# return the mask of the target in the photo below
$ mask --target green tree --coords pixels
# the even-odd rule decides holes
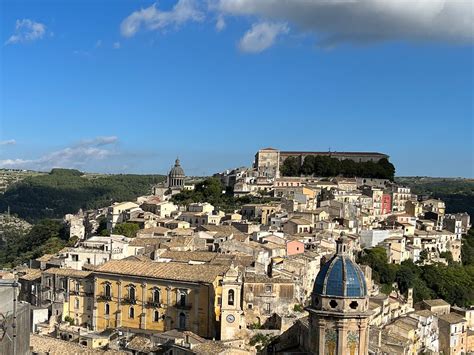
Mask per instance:
[[[260,352],[264,351],[272,341],[274,337],[270,335],[266,335],[261,333],[257,333],[250,339],[249,343],[251,346],[255,346],[256,350]]]
[[[418,263],[422,264],[422,263],[428,259],[428,256],[429,254],[427,249],[424,249],[420,252],[419,257]]]
[[[446,259],[449,265],[453,264],[454,262],[452,253],[450,251],[440,252],[440,257]]]
[[[358,262],[362,264],[368,265],[372,268],[373,272],[373,279],[377,282],[381,284],[387,284],[391,285],[395,281],[398,269],[398,266],[393,264],[389,264],[385,249],[381,247],[376,247],[371,249],[364,249],[361,255],[358,259]]]
[[[135,237],[137,233],[140,229],[139,225],[135,223],[125,222],[126,223],[121,223],[116,225],[112,233],[115,234],[123,235],[127,237],[131,238]]]
[[[466,235],[464,235],[462,240],[461,255],[463,265],[474,265],[474,228],[471,228]]]
[[[310,155],[305,157],[303,164],[301,167],[300,172],[304,175],[308,176],[314,174],[315,170],[315,156],[312,156]]]
[[[407,292],[409,288],[414,288],[415,282],[419,279],[416,271],[416,266],[411,262],[403,262],[396,274],[396,281],[400,292],[405,293]]]
[[[280,171],[283,176],[299,176],[300,174],[300,164],[298,158],[294,157],[289,157],[284,160],[284,161],[280,167]]]

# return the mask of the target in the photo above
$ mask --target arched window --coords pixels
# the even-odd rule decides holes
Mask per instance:
[[[105,297],[109,297],[110,299],[111,295],[111,288],[110,284],[105,284],[104,289],[104,293]]]
[[[153,303],[155,303],[159,304],[160,302],[160,290],[158,289],[154,289],[153,292]]]
[[[129,318],[133,319],[134,317],[134,308],[132,307],[130,307],[129,312]]]
[[[182,311],[179,316],[179,328],[181,329],[185,329],[186,327],[186,316]]]
[[[110,306],[107,302],[105,305],[105,315],[109,315],[110,313]]]
[[[233,291],[232,289],[228,291],[228,304],[229,306],[233,306],[234,304],[234,289]]]
[[[129,289],[129,299],[132,301],[136,299],[136,291],[134,286],[130,286]]]
[[[75,309],[79,309],[80,303],[78,298],[75,298],[75,304],[74,302],[75,308]]]
[[[159,313],[156,309],[153,314],[153,320],[154,322],[158,322],[159,320]]]

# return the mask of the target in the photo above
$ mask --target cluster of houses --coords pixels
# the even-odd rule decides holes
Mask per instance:
[[[390,263],[399,264],[408,258],[419,263],[447,263],[449,253],[455,262],[461,262],[461,239],[470,227],[469,214],[446,214],[444,201],[414,195],[409,188],[386,180],[362,178],[281,177],[271,160],[273,152],[267,149],[257,152],[256,167],[236,169],[215,175],[237,195],[265,196],[266,203],[245,204],[234,211],[223,211],[205,200],[184,206],[173,203],[171,197],[184,189],[191,189],[178,159],[170,173],[165,186],[155,186],[152,195],[113,204],[108,207],[64,216],[71,237],[77,237],[76,245],[31,261],[31,266],[15,271],[21,285],[19,299],[30,304],[32,337],[38,350],[46,343],[98,351],[105,348],[118,353],[143,354],[252,354],[259,352],[275,353],[382,354],[466,354],[474,351],[474,308],[466,309],[450,305],[442,300],[427,300],[414,304],[412,289],[403,295],[396,289],[387,295],[372,280],[371,267],[355,264],[355,255],[365,248],[381,247],[385,249]],[[117,226],[124,223],[139,225],[133,237],[114,233]],[[108,233],[97,233],[104,224]],[[364,159],[371,159],[370,153],[363,153]]]

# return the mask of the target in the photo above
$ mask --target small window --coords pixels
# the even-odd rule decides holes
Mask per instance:
[[[132,302],[133,301],[136,299],[136,291],[134,286],[130,286],[129,289],[129,298]]]
[[[80,303],[78,298],[76,298],[75,300],[74,307],[75,305],[75,309],[79,309]]]
[[[129,318],[132,319],[133,319],[135,315],[134,312],[134,308],[132,307],[130,307],[129,312]]]
[[[338,304],[335,300],[331,300],[329,304],[332,308],[336,308],[338,305]]]
[[[156,322],[160,321],[159,320],[159,313],[158,311],[154,311],[153,317],[153,321]]]
[[[352,301],[350,304],[350,308],[355,310],[356,309],[358,308],[358,302],[356,301]]]
[[[110,306],[107,302],[105,305],[105,315],[109,315],[110,313]]]
[[[265,292],[267,293],[271,293],[272,291],[272,285],[265,285]]]
[[[159,302],[160,304],[160,290],[158,289],[154,289],[153,294],[153,302],[158,304]]]
[[[104,287],[104,293],[106,297],[111,297],[111,288],[110,284],[106,284]]]

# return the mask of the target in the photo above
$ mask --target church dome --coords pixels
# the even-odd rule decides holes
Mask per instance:
[[[317,276],[314,284],[313,293],[316,295],[331,297],[367,297],[367,288],[364,274],[361,269],[348,255],[346,250],[347,246],[344,242],[345,237],[341,237],[338,243],[338,253],[333,257],[322,267]]]
[[[169,175],[171,177],[185,177],[185,174],[183,169],[180,164],[180,160],[178,159],[176,159],[174,167],[170,170]]]

